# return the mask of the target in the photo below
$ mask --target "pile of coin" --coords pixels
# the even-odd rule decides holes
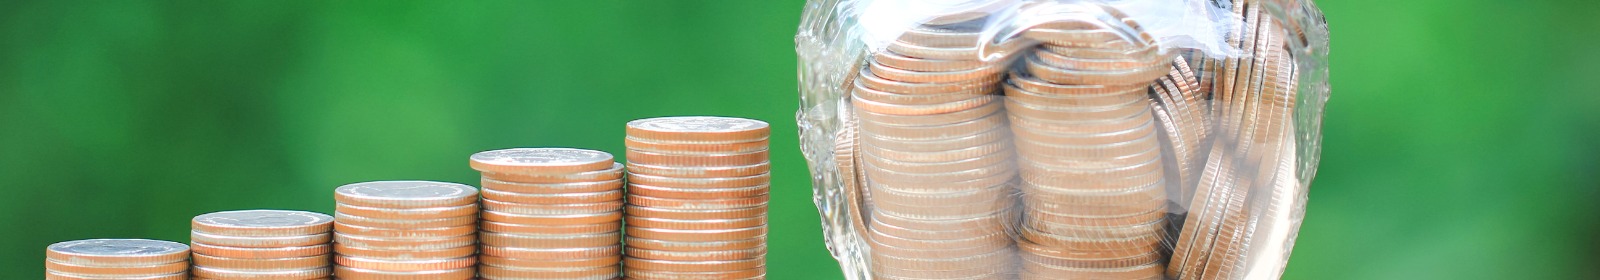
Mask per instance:
[[[470,186],[452,183],[424,181],[375,181],[345,185],[335,189],[336,210],[334,226],[335,274],[339,279],[472,279],[476,274],[478,190]]]
[[[768,140],[771,131],[767,123],[748,119],[719,117],[664,117],[631,121],[627,124],[626,133],[628,180],[625,274],[631,279],[762,279],[765,275],[767,216],[770,184]]]
[[[174,280],[188,279],[189,261],[189,246],[179,243],[166,241],[139,239],[90,239],[61,242],[48,246],[46,252],[46,272],[45,279],[54,280],[121,279]]]
[[[1038,25],[1025,31],[1022,35],[1044,43],[1024,58],[1023,69],[1012,73],[1005,84],[1006,108],[1014,131],[1022,182],[1024,215],[1018,244],[1022,253],[1023,279],[1160,279],[1164,270],[1162,250],[1166,210],[1166,187],[1161,145],[1156,132],[1147,89],[1153,82],[1170,71],[1173,55],[1164,53],[1149,35],[1137,31],[1124,15],[1109,7],[1071,2],[1061,20]]]
[[[483,211],[480,237],[483,247],[479,271],[483,279],[611,279],[620,275],[623,180],[622,166],[616,163],[611,154],[599,151],[567,148],[517,148],[480,152],[470,156],[470,166],[482,174]]]
[[[859,120],[859,161],[864,174],[864,199],[872,206],[867,216],[872,271],[878,277],[888,279],[974,279],[1014,274],[1015,252],[1008,228],[1015,219],[1014,203],[1017,168],[999,85],[1011,58],[982,58],[980,32],[987,14],[977,9],[942,17],[909,29],[883,51],[876,53],[856,78],[851,92],[855,115]]]
[[[281,210],[241,210],[209,213],[192,218],[191,242],[193,247],[193,268],[191,272],[196,279],[328,279],[332,273],[329,246],[333,217],[321,213]]]

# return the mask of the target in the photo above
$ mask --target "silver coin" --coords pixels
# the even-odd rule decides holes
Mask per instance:
[[[675,132],[726,132],[745,131],[765,128],[769,126],[766,122],[751,119],[724,117],[696,116],[685,116],[683,117],[666,117],[643,119],[631,121],[626,126],[644,130]]]
[[[328,215],[314,212],[283,210],[240,210],[236,211],[226,211],[210,213],[197,216],[192,221],[202,224],[229,227],[252,228],[268,228],[291,227],[309,226],[333,222],[333,217]]]
[[[613,161],[613,156],[609,153],[593,150],[570,148],[515,148],[480,152],[470,156],[470,160],[486,164],[496,165],[537,167],[542,166],[565,166],[569,165]]]
[[[381,200],[417,200],[452,199],[475,196],[478,194],[478,190],[473,187],[461,184],[429,181],[372,181],[345,185],[337,188],[336,192],[344,195],[366,199]]]
[[[170,254],[186,251],[190,248],[185,244],[167,241],[142,239],[88,239],[56,243],[48,246],[47,250],[69,255],[96,256],[152,256]]]

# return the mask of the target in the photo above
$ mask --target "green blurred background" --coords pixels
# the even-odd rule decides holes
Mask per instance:
[[[475,182],[465,156],[480,150],[525,146],[572,146],[621,153],[624,121],[667,115],[725,115],[761,119],[773,123],[774,173],[770,266],[771,279],[838,279],[838,269],[824,249],[792,118],[797,105],[793,35],[804,2],[796,0],[648,1],[0,1],[0,191],[0,274],[19,280],[41,276],[44,246],[53,242],[82,238],[133,237],[186,241],[190,216],[218,210],[268,208],[332,211],[331,189],[345,183],[393,178]],[[1328,105],[1324,157],[1287,279],[1600,279],[1597,206],[1600,141],[1600,57],[1596,1],[1320,1],[1333,30],[1333,97]]]

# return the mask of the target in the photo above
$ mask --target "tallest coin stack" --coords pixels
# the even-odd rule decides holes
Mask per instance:
[[[630,121],[626,129],[628,181],[625,275],[631,279],[763,279],[765,275],[767,217],[770,183],[768,152],[769,127],[767,123],[748,119],[717,117],[665,117]]]
[[[1016,168],[1005,111],[997,90],[1009,59],[980,60],[979,36],[984,14],[956,13],[910,29],[873,57],[856,78],[851,97],[859,122],[860,160],[865,172],[866,196],[873,208],[867,211],[872,270],[879,279],[975,279],[1013,274],[1014,252],[1007,225],[1015,220],[1014,203]]]
[[[1118,34],[1132,22],[1102,22],[1108,18],[1120,19],[1126,16],[1107,6],[1073,4],[1063,20],[1040,25],[1022,35],[1045,43],[1026,56],[1023,71],[1014,72],[1006,85],[1006,107],[1015,132],[1023,185],[1025,215],[1018,243],[1022,250],[1023,279],[1161,279],[1164,268],[1161,254],[1166,198],[1161,150],[1147,94],[1147,85],[1169,71],[1173,56],[1163,53],[1146,33],[1127,41]]]

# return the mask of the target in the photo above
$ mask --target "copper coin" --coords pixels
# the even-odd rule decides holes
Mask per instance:
[[[1044,63],[1036,56],[1029,56],[1026,60],[1025,67],[1033,75],[1047,81],[1060,84],[1110,84],[1117,85],[1140,84],[1148,85],[1166,73],[1170,68],[1165,65],[1156,65],[1144,68],[1127,70],[1107,71],[1086,71],[1056,68]]]
[[[649,165],[671,167],[706,167],[729,166],[742,166],[756,165],[769,161],[769,152],[765,150],[753,152],[722,154],[671,154],[642,151],[629,149],[626,153],[629,164],[638,163]]]
[[[680,188],[728,188],[747,187],[765,185],[771,181],[769,172],[755,175],[742,177],[704,178],[686,178],[641,174],[629,174],[628,181],[630,185],[646,185],[659,187]]]
[[[479,209],[477,204],[470,204],[455,206],[424,208],[381,208],[350,205],[341,203],[336,203],[336,212],[377,219],[406,219],[423,220],[440,219],[464,216],[469,216],[475,214]]]
[[[899,217],[878,212],[872,210],[872,222],[887,224],[897,227],[922,230],[939,231],[948,230],[952,228],[987,228],[1013,224],[1017,218],[1014,214],[1006,213],[975,218],[947,220],[930,220]]]
[[[492,256],[480,256],[480,262],[484,265],[511,268],[534,269],[559,269],[574,270],[578,269],[619,265],[621,262],[621,255],[614,256],[580,259],[523,259]]]
[[[489,265],[480,267],[480,275],[485,278],[496,279],[570,279],[599,280],[612,279],[616,277],[620,274],[621,270],[620,266],[616,265],[575,269],[534,269],[506,267]]]
[[[1163,279],[1162,272],[1166,269],[1162,263],[1151,263],[1130,267],[1108,268],[1076,268],[1051,266],[1029,261],[1024,261],[1024,271],[1022,279]]]
[[[1161,209],[1168,202],[1163,194],[1150,194],[1151,200],[1140,202],[1112,203],[1082,204],[1074,203],[1064,203],[1048,199],[1048,197],[1034,196],[1024,196],[1024,206],[1031,211],[1035,211],[1078,216],[1118,216],[1133,213],[1145,213],[1153,209]]]
[[[873,144],[863,145],[864,151],[869,151],[871,156],[881,157],[902,162],[927,163],[942,163],[974,158],[1011,150],[1013,141],[1000,140],[971,147],[961,148],[935,152],[904,152],[883,148]]]
[[[248,270],[237,270],[196,266],[191,271],[194,277],[198,277],[218,279],[304,279],[325,278],[331,275],[333,268],[324,266],[316,268],[287,270],[266,270],[262,271]]]
[[[642,164],[635,162],[630,162],[627,166],[628,173],[631,175],[637,175],[641,174],[646,175],[665,176],[683,178],[708,178],[731,177],[740,177],[753,176],[770,172],[770,162],[764,162],[753,165],[743,166],[690,167],[665,166]]]
[[[1166,56],[1152,56],[1105,58],[1082,58],[1069,56],[1047,50],[1033,53],[1039,58],[1040,62],[1056,68],[1090,71],[1115,71],[1135,69],[1142,69],[1170,63],[1171,58]]]
[[[628,204],[656,208],[679,209],[723,209],[746,208],[759,206],[767,204],[770,199],[768,195],[764,194],[758,196],[735,198],[703,199],[683,199],[659,198],[644,196],[627,196]]]
[[[745,249],[716,251],[674,251],[656,250],[637,248],[626,248],[625,254],[632,258],[659,260],[682,261],[722,261],[751,259],[764,257],[767,252],[766,246]]]
[[[1161,251],[1151,250],[1139,252],[1135,256],[1123,258],[1095,259],[1059,258],[1028,253],[1020,254],[1021,258],[1025,261],[1055,267],[1086,268],[1119,268],[1146,265],[1160,261],[1162,257]]]
[[[912,116],[945,114],[978,108],[1000,99],[995,95],[977,95],[972,98],[953,102],[933,104],[911,105],[884,103],[861,99],[852,98],[851,103],[858,109],[884,114],[899,115],[910,115]]]
[[[87,239],[54,243],[48,246],[46,252],[47,260],[69,265],[115,267],[158,265],[179,262],[188,258],[190,246],[179,243],[167,241],[140,239]]]
[[[680,241],[653,239],[630,234],[625,240],[626,244],[629,248],[635,248],[668,251],[683,251],[692,252],[736,250],[763,247],[767,244],[765,235],[758,235],[754,238],[730,240],[712,241]]]
[[[482,178],[481,183],[485,191],[491,190],[505,192],[532,194],[588,193],[617,190],[622,188],[622,180],[618,179],[588,182],[550,183],[527,183],[503,181],[487,178]]]
[[[695,199],[733,197],[750,197],[768,194],[771,188],[766,184],[743,187],[721,188],[687,188],[661,187],[638,184],[633,184],[629,186],[629,194],[633,195],[666,198]]]
[[[484,221],[499,222],[513,224],[567,225],[596,224],[621,220],[622,212],[615,212],[591,214],[542,215],[534,215],[514,214],[491,211],[486,211],[482,213]]]
[[[469,257],[474,255],[477,251],[477,246],[463,246],[450,248],[436,249],[391,250],[361,247],[349,244],[345,244],[339,243],[334,246],[335,250],[339,255],[343,255],[366,259],[395,260],[428,259],[449,259]]]
[[[976,47],[979,42],[971,42],[966,46],[920,46],[909,42],[897,41],[891,41],[885,50],[913,57],[932,59],[955,60],[981,60],[980,49]]]
[[[920,170],[902,171],[880,167],[869,161],[864,164],[866,175],[873,180],[889,182],[912,183],[931,183],[974,180],[993,176],[1010,175],[1015,175],[1018,169],[1015,163],[1008,161],[999,162],[986,166],[942,172],[927,172]]]
[[[1147,89],[1149,85],[1137,84],[1124,85],[1106,84],[1059,84],[1044,80],[1027,72],[1014,71],[1009,74],[1006,84],[1026,92],[1047,96],[1064,97],[1089,96],[1134,92],[1141,92]]]
[[[766,261],[764,257],[759,257],[750,259],[721,261],[678,261],[645,259],[629,257],[623,260],[623,265],[631,269],[658,271],[699,272],[707,272],[730,271],[753,269],[764,266]]]
[[[534,235],[526,235],[492,232],[482,232],[480,236],[480,243],[486,246],[521,248],[560,248],[583,247],[599,247],[621,243],[621,232],[612,232],[593,234]]]
[[[631,205],[625,206],[625,213],[629,216],[674,219],[687,220],[704,219],[735,219],[757,217],[764,217],[768,212],[768,205],[762,205],[745,208],[717,209],[678,209],[660,208]]]
[[[305,257],[321,255],[325,255],[332,252],[330,244],[322,244],[298,247],[281,247],[257,248],[218,246],[201,243],[193,243],[193,253],[219,257],[247,259],[271,259]]]
[[[865,135],[899,141],[935,141],[958,138],[988,132],[997,132],[996,128],[1004,127],[1007,122],[1007,115],[996,112],[976,119],[949,124],[928,126],[899,126],[868,121],[861,122],[861,132]]]
[[[947,72],[969,70],[981,68],[987,66],[992,66],[992,63],[987,63],[971,60],[952,60],[930,59],[918,58],[906,56],[890,51],[881,51],[873,54],[873,61],[888,67],[920,72]]]
[[[999,250],[982,254],[955,258],[909,258],[878,254],[872,255],[872,267],[877,268],[891,268],[907,270],[959,270],[1003,267],[1015,261],[1015,252],[1011,250]]]
[[[1159,252],[1164,244],[1154,243],[1144,247],[1132,247],[1114,250],[1108,250],[1100,248],[1075,248],[1044,246],[1025,240],[1018,240],[1017,244],[1022,255],[1033,255],[1050,258],[1059,259],[1094,260],[1127,259],[1140,257],[1153,252]]]
[[[1140,236],[1121,238],[1097,238],[1066,236],[1042,232],[1024,227],[1020,232],[1021,238],[1045,246],[1071,248],[1114,250],[1118,250],[1134,248],[1143,248],[1153,243],[1160,243],[1163,236],[1155,235]]]
[[[661,218],[630,216],[626,216],[625,221],[626,225],[648,228],[667,229],[690,230],[715,230],[756,227],[767,224],[767,218],[763,216],[749,218],[733,219],[710,219],[688,220]]]
[[[189,276],[187,271],[173,274],[149,276],[125,276],[121,275],[113,276],[75,275],[74,274],[60,273],[47,270],[45,279],[50,280],[188,280]]]
[[[978,28],[958,28],[963,26],[955,28],[934,26],[938,25],[951,24],[967,21],[976,18],[969,18],[957,21],[941,20],[936,20],[905,29],[897,40],[912,44],[932,46],[971,46],[979,42],[981,33]],[[1006,1],[992,1],[996,2],[1008,2]]]
[[[902,238],[924,240],[959,239],[963,237],[984,236],[999,233],[1010,233],[1014,231],[1010,225],[998,224],[986,225],[982,227],[956,228],[933,230],[915,229],[905,228],[883,223],[879,221],[871,221],[871,229],[886,235]]]
[[[745,142],[719,143],[686,143],[660,142],[645,138],[625,137],[625,147],[637,150],[662,153],[701,154],[721,154],[754,152],[768,149],[769,145],[768,139]]]
[[[505,202],[489,199],[483,199],[483,209],[486,211],[493,211],[514,214],[541,215],[586,214],[593,214],[620,211],[624,204],[622,200],[590,203],[556,204],[534,204]]]
[[[299,270],[320,268],[328,266],[332,263],[328,255],[284,258],[263,259],[241,258],[233,258],[212,256],[195,253],[191,261],[194,266],[200,266],[228,270],[254,271],[275,270]]]
[[[380,219],[348,214],[340,212],[335,212],[335,221],[339,223],[358,226],[385,228],[426,228],[447,227],[469,225],[476,223],[479,219],[474,215],[429,219]]]
[[[599,192],[567,193],[530,194],[500,191],[488,189],[483,189],[483,198],[506,202],[533,204],[564,204],[597,203],[621,200],[623,195],[620,189]]]
[[[1129,142],[1142,138],[1152,134],[1151,125],[1155,120],[1150,117],[1148,123],[1136,124],[1129,129],[1118,131],[1103,131],[1076,133],[1069,133],[1041,131],[1030,129],[1018,129],[1012,131],[1017,139],[1026,139],[1022,141],[1063,145],[1098,145]]]
[[[869,238],[867,242],[871,249],[870,254],[877,255],[910,256],[929,258],[958,258],[984,254],[1001,250],[1007,250],[1011,247],[1011,243],[969,244],[965,244],[955,243],[950,246],[940,247],[918,247],[914,248],[904,247],[898,247],[877,243],[873,238]]]
[[[971,170],[993,165],[1010,163],[1014,161],[1014,151],[1006,150],[991,154],[945,162],[912,162],[900,161],[877,156],[861,156],[862,166],[870,165],[875,168],[896,172],[926,174],[936,174]]]
[[[52,271],[60,274],[73,275],[98,276],[148,276],[167,275],[176,273],[180,273],[188,269],[189,263],[185,261],[163,264],[132,266],[92,266],[68,264],[47,260],[45,267],[48,271]]]
[[[863,122],[871,122],[877,124],[900,126],[941,126],[967,122],[991,115],[1003,110],[1003,102],[992,102],[975,108],[960,111],[941,114],[925,115],[900,115],[879,113],[856,108],[852,111]],[[989,131],[979,131],[974,133],[959,133],[966,135],[978,135]],[[924,141],[948,141],[947,138],[926,140]]]
[[[482,255],[517,259],[540,260],[554,260],[587,259],[602,258],[620,256],[622,245],[609,245],[609,246],[582,248],[518,248],[487,246],[482,246]]]
[[[421,271],[394,271],[371,269],[358,268],[345,266],[334,266],[335,274],[339,279],[350,280],[434,280],[457,279],[472,279],[477,273],[476,267],[470,267],[454,269]]]
[[[727,229],[685,230],[636,227],[625,227],[625,231],[630,238],[637,237],[645,239],[669,241],[711,242],[720,241],[729,241],[762,238],[767,234],[767,226],[763,225],[754,227]]]
[[[218,235],[237,236],[293,236],[326,233],[330,230],[333,217],[325,214],[302,211],[274,210],[241,210],[208,213],[194,217],[191,221],[191,225],[194,231]]]
[[[928,270],[907,269],[884,266],[873,262],[872,271],[879,279],[961,279],[965,280],[980,279],[1006,279],[1005,276],[1016,274],[1014,264],[1005,264],[973,268]]]
[[[385,250],[434,250],[452,248],[476,244],[477,238],[476,234],[439,238],[414,238],[402,239],[362,236],[338,233],[334,235],[334,242],[351,246]]]
[[[514,148],[479,152],[470,156],[469,165],[475,170],[486,173],[509,174],[529,174],[572,173],[603,170],[615,163],[611,154],[605,152],[593,150],[569,148]]]
[[[263,248],[268,247],[294,247],[315,245],[328,243],[331,239],[331,233],[323,233],[310,235],[296,236],[249,237],[230,236],[209,234],[195,231],[191,231],[191,240],[196,242],[222,246]]]
[[[1140,224],[1122,225],[1080,225],[1057,223],[1042,220],[1025,218],[1023,227],[1030,229],[1055,235],[1072,237],[1089,238],[1123,239],[1137,237],[1163,235],[1167,221],[1163,219],[1157,219]]]
[[[1002,233],[992,233],[984,235],[966,236],[962,236],[958,239],[911,239],[894,236],[882,233],[876,229],[870,229],[869,233],[874,242],[884,245],[896,247],[909,248],[959,248],[982,247],[998,246],[1007,244],[1011,244],[1012,241],[1009,235]]]
[[[952,71],[919,71],[902,69],[886,66],[875,60],[868,63],[868,68],[875,76],[891,80],[918,83],[930,83],[955,82],[986,78],[988,76],[1000,75],[1007,67],[1003,64],[984,64],[978,68]]]
[[[436,208],[453,207],[472,204],[477,200],[478,190],[470,186],[453,183],[425,181],[374,181],[349,184],[340,187],[335,190],[335,200],[341,204],[355,206],[374,208]]]
[[[733,280],[756,279],[764,279],[766,272],[764,266],[758,268],[735,271],[703,272],[686,272],[643,270],[630,267],[625,267],[626,271],[625,273],[629,279],[650,280],[671,280],[686,279],[709,280]]]
[[[426,271],[455,269],[471,267],[476,264],[477,258],[473,257],[446,259],[425,259],[403,260],[393,260],[373,259],[354,257],[342,255],[336,255],[333,260],[341,266],[356,268],[393,271]]]
[[[770,134],[770,126],[765,122],[751,119],[724,117],[688,116],[681,117],[663,117],[642,119],[631,121],[626,125],[626,136],[657,142],[680,143],[733,143],[758,141],[766,139]],[[634,157],[630,156],[628,160],[632,161]]]
[[[871,186],[867,188],[874,201],[887,201],[903,203],[916,203],[928,206],[959,205],[988,202],[997,202],[1008,197],[1018,196],[1018,192],[1015,189],[1015,184],[1000,184],[988,188],[951,192],[907,192],[884,188]]]
[[[588,234],[595,234],[620,231],[622,225],[621,221],[615,221],[590,224],[556,225],[534,224],[518,224],[502,223],[490,221],[483,221],[481,228],[483,232],[491,232],[517,234],[542,235]]]
[[[1038,119],[1053,120],[1113,120],[1137,117],[1150,117],[1149,100],[1145,99],[1137,99],[1118,104],[1109,104],[1101,106],[1084,106],[1080,105],[1060,106],[1053,104],[1041,104],[1021,102],[1014,99],[1008,99],[1005,104],[1009,113]]]
[[[892,80],[877,76],[868,68],[864,67],[859,71],[856,81],[860,83],[863,87],[888,93],[903,94],[957,95],[974,95],[995,93],[999,90],[996,84],[1001,80],[1001,76],[983,76],[975,77],[971,80],[944,82],[912,82]]]
[[[1129,104],[1136,101],[1147,101],[1146,89],[1133,87],[1122,88],[1102,87],[1087,87],[1075,90],[1081,92],[1065,93],[1048,93],[1034,91],[1022,88],[1018,84],[1026,84],[1016,79],[1012,79],[1004,83],[1003,91],[1009,100],[1024,104],[1030,104],[1038,106],[1065,107],[1097,107]]]
[[[1016,178],[1015,173],[1002,173],[993,176],[970,180],[951,182],[925,183],[908,183],[881,181],[869,181],[867,186],[885,188],[905,192],[936,193],[941,193],[958,192],[989,188],[998,185],[1007,184]]]
[[[337,223],[335,229],[338,233],[343,234],[376,237],[405,238],[436,238],[458,236],[475,233],[477,229],[475,225],[454,226],[450,227],[420,228],[386,228],[368,227]]]
[[[913,219],[956,219],[977,218],[997,215],[1011,210],[1015,205],[1015,198],[1007,197],[1005,199],[994,201],[979,201],[963,204],[941,205],[933,205],[921,204],[914,201],[901,202],[875,199],[873,210],[888,215]]]
[[[486,173],[481,174],[483,178],[508,182],[535,183],[560,183],[591,182],[615,180],[622,178],[622,174],[623,165],[619,163],[613,163],[610,168],[602,170],[571,173],[554,173],[520,174]]]

